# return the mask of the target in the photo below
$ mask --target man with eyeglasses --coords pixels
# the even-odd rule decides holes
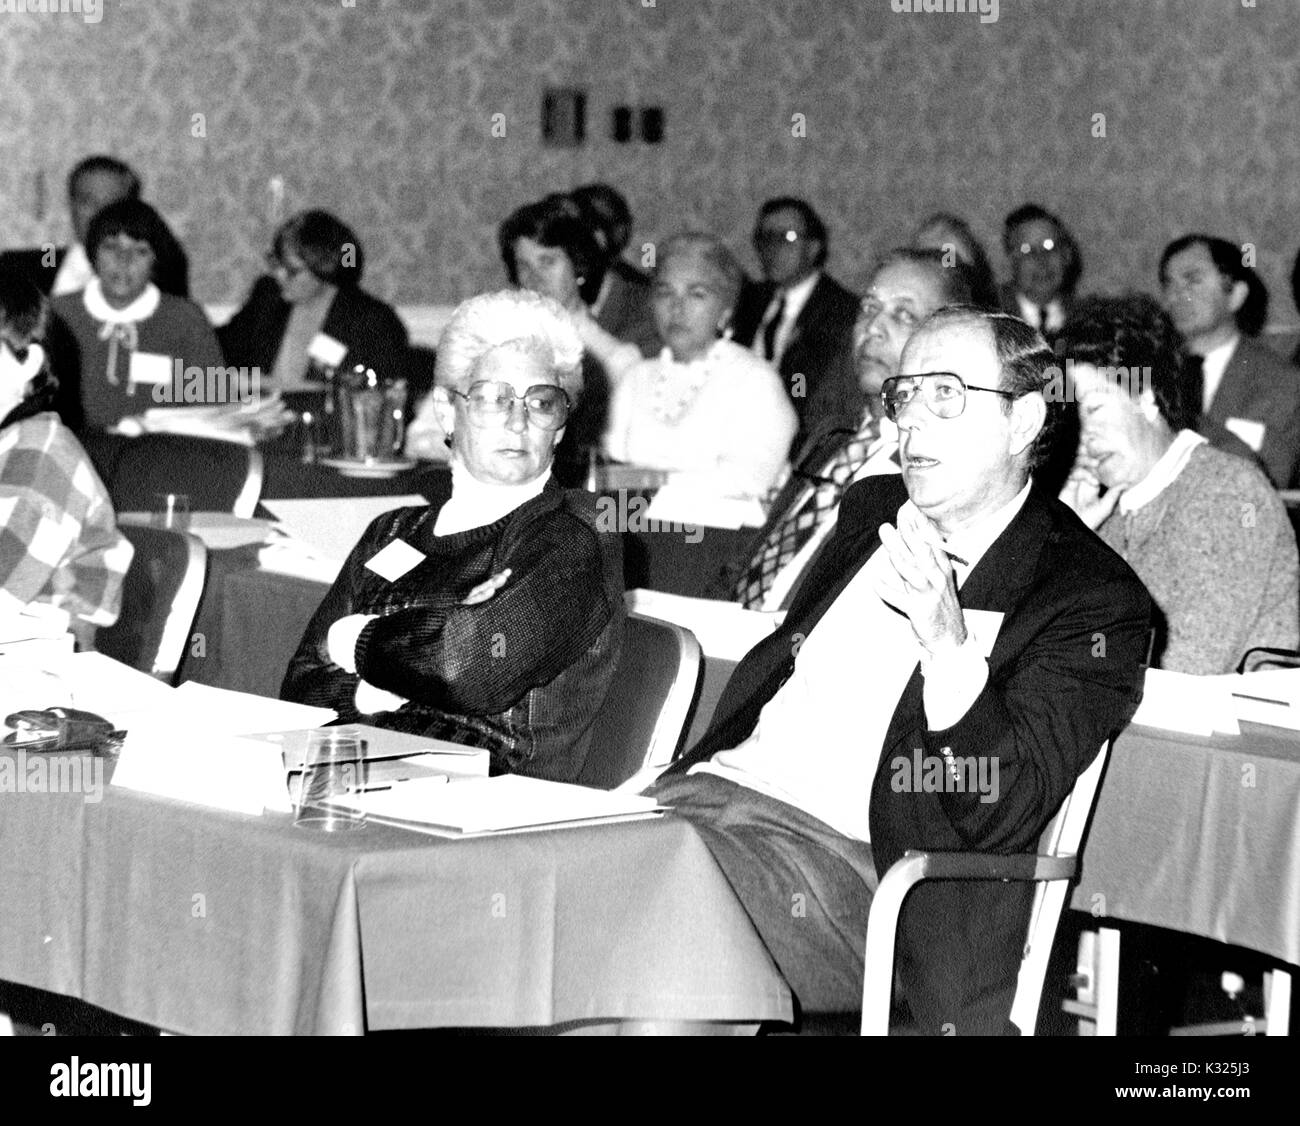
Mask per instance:
[[[762,204],[753,233],[754,246],[765,280],[744,287],[733,320],[733,338],[773,365],[782,377],[801,421],[794,448],[798,448],[816,426],[827,424],[854,426],[861,410],[852,354],[852,333],[860,298],[824,273],[829,251],[827,227],[812,206],[798,197],[777,197]]]
[[[1205,234],[1189,234],[1172,241],[1162,252],[1159,268],[1162,303],[1190,352],[1201,358],[1203,381],[1199,432],[1218,449],[1257,460],[1276,488],[1291,488],[1300,469],[1300,370],[1256,339],[1265,324],[1269,294],[1254,269],[1244,263],[1240,246]]]
[[[889,252],[876,267],[862,301],[853,332],[853,354],[858,381],[860,414],[854,425],[824,424],[816,428],[792,460],[793,471],[769,507],[766,523],[734,561],[722,571],[719,594],[751,609],[778,610],[787,602],[800,578],[832,532],[841,497],[850,484],[870,475],[899,472],[898,430],[883,414],[880,393],[885,380],[897,374],[901,352],[918,324],[941,305],[971,302],[974,282],[970,269],[962,263],[947,264],[941,251],[901,248]]]
[[[1103,742],[1129,720],[1138,698],[1150,611],[1147,593],[1129,567],[1055,498],[1030,486],[1063,405],[1045,393],[1057,368],[1039,333],[1011,316],[958,306],[939,310],[918,327],[904,349],[898,374],[884,381],[881,407],[900,429],[901,476],[874,476],[849,488],[831,541],[800,586],[782,627],[748,654],[734,672],[705,737],[648,791],[694,823],[741,900],[804,1012],[853,1011],[860,1004],[866,920],[878,878],[908,849],[1033,853],[1041,832]],[[900,922],[896,971],[914,1026],[924,1033],[1006,1034],[1033,889],[1026,883],[923,883],[907,900]],[[971,783],[978,769],[994,783],[982,790]]]
[[[1011,284],[1003,288],[1003,309],[1039,330],[1050,344],[1064,328],[1082,270],[1082,260],[1077,243],[1059,218],[1037,204],[1028,203],[1012,211],[1004,221],[1003,246],[1011,272]]]

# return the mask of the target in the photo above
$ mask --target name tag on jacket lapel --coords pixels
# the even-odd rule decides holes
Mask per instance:
[[[347,346],[336,339],[322,332],[318,332],[309,343],[307,351],[308,357],[328,367],[337,368],[342,362],[347,352]]]
[[[1265,437],[1266,427],[1264,423],[1254,420],[1231,417],[1225,420],[1224,427],[1240,439],[1256,453],[1260,451]]]
[[[978,650],[985,659],[989,659],[1005,616],[1005,612],[973,609],[963,609],[963,616],[968,633],[973,639]]]
[[[364,567],[390,582],[402,577],[426,558],[424,554],[400,539],[393,541],[378,552],[365,563]]]

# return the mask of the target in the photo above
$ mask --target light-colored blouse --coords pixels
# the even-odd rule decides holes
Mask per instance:
[[[640,360],[621,373],[614,386],[604,451],[616,460],[656,469],[707,475],[724,495],[762,497],[773,484],[786,461],[797,426],[797,415],[778,373],[766,362],[727,339],[719,339],[700,358],[686,363],[677,363],[667,348],[657,358]]]

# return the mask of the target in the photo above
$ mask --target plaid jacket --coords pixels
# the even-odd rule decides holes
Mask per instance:
[[[113,509],[105,488],[80,444],[52,412],[43,412],[7,426],[0,433],[0,613],[17,611],[34,602],[46,602],[65,610],[74,618],[96,625],[111,625],[118,617],[123,579],[134,552],[130,543],[117,531]]]

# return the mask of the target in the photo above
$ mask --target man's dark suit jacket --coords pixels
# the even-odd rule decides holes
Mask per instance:
[[[1005,854],[1033,852],[1048,821],[1104,741],[1129,721],[1140,697],[1150,612],[1148,593],[1129,567],[1064,505],[1034,489],[1013,521],[979,561],[959,591],[962,607],[1005,613],[990,657],[988,684],[958,723],[945,731],[926,730],[922,675],[918,664],[897,702],[875,701],[893,711],[869,800],[871,848],[881,876],[907,849],[976,850]],[[1026,884],[938,882],[923,884],[909,897],[900,922],[897,968],[904,996],[921,1031],[938,1034],[949,1023],[958,1033],[985,1034],[1007,1031],[1033,888]],[[802,582],[782,627],[748,654],[734,672],[705,737],[672,768],[678,772],[742,742],[755,728],[762,707],[793,672],[798,646],[878,546],[880,524],[893,521],[907,496],[902,479],[891,475],[864,479],[846,492],[832,538]],[[995,756],[999,765],[997,800],[985,804],[978,793],[899,793],[891,787],[894,759],[937,755],[948,746],[956,757]],[[867,684],[861,698],[842,702],[848,709],[873,706]]]
[[[822,273],[795,322],[777,369],[789,394],[794,388],[794,375],[803,374],[806,382],[803,397],[791,396],[801,425],[795,440],[796,447],[818,428],[831,425],[854,426],[861,415],[862,399],[853,360],[852,334],[861,298]],[[769,283],[749,283],[743,287],[733,319],[733,338],[740,345],[750,348],[777,287]]]
[[[346,346],[348,350],[340,366],[343,371],[362,363],[374,368],[382,378],[398,378],[407,376],[409,360],[406,329],[394,310],[388,305],[358,288],[340,288],[331,304],[321,328],[322,332]],[[275,279],[263,275],[256,283],[248,299],[227,323],[216,330],[227,364],[238,367],[259,367],[264,374],[272,372],[292,308],[283,298]],[[308,359],[303,356],[304,369]]]
[[[1077,303],[1076,296],[1062,293],[1057,296],[1062,305],[1064,320],[1062,327],[1050,333],[1045,331],[1042,333],[1048,344],[1054,346],[1057,339],[1063,334],[1064,326],[1068,323]],[[1005,284],[999,287],[999,294],[1002,311],[1018,318],[1024,318],[1017,299],[1017,291],[1013,285]]]
[[[1232,453],[1241,453],[1240,448],[1218,440],[1229,419],[1241,419],[1262,423],[1265,428],[1263,443],[1256,457],[1276,489],[1293,487],[1300,465],[1300,369],[1255,339],[1242,335],[1234,350],[1199,429],[1211,442]]]
[[[55,247],[53,265],[46,264],[46,251],[40,248],[16,249],[0,253],[0,269],[8,270],[30,279],[45,294],[50,294],[59,270],[68,252],[68,246]],[[188,260],[183,248],[174,237],[170,237],[159,249],[152,279],[162,292],[185,298],[189,298]]]

